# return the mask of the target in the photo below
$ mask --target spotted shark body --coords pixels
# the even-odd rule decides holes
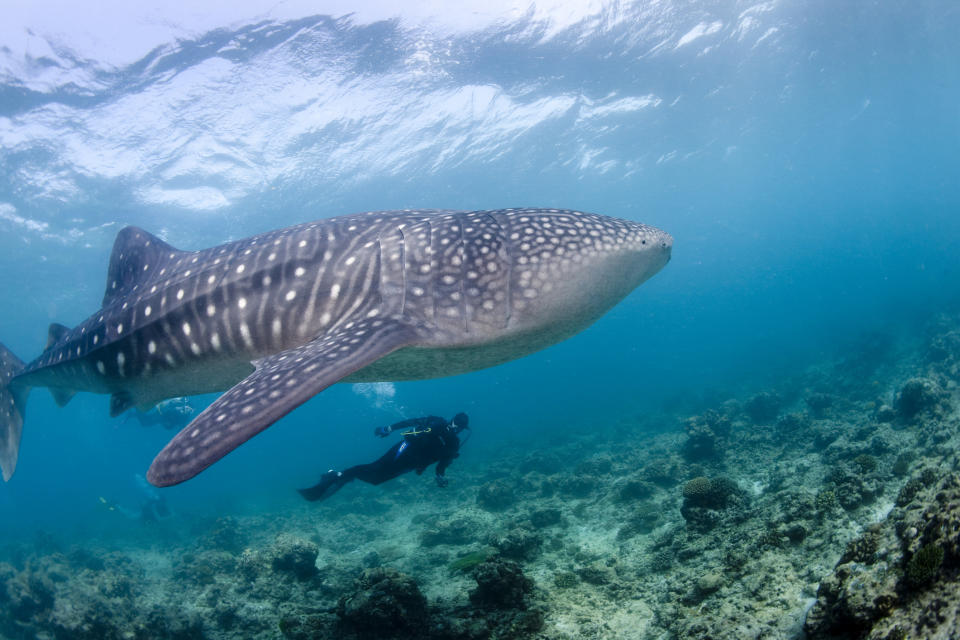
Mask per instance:
[[[511,209],[494,211],[389,211],[343,216],[274,231],[201,251],[180,251],[140,229],[127,226],[116,237],[102,309],[73,329],[52,324],[46,350],[26,365],[0,344],[0,465],[7,480],[16,464],[27,394],[32,387],[47,386],[61,406],[79,391],[111,394],[111,416],[136,406],[144,410],[169,397],[228,390],[171,440],[154,460],[146,476],[153,485],[164,486],[186,481],[331,384],[341,381],[399,381],[448,376],[497,365],[559,342],[584,329],[669,261],[673,238],[653,227],[605,216],[555,209]]]

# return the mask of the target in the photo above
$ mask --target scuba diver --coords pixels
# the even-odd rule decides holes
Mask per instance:
[[[143,523],[153,523],[165,520],[173,515],[163,495],[158,492],[155,487],[149,484],[141,474],[135,474],[135,483],[141,494],[141,498],[138,509],[132,509],[125,507],[114,501],[109,500],[102,496],[99,497],[99,502],[109,511],[119,513],[131,520],[137,520]]]
[[[155,407],[147,411],[133,410],[128,414],[126,421],[135,418],[144,428],[159,425],[168,430],[176,429],[178,430],[187,425],[192,419],[196,412],[186,397],[175,397],[158,403]]]
[[[422,474],[428,466],[436,462],[435,479],[438,487],[447,487],[448,481],[444,474],[446,469],[459,454],[459,449],[469,436],[468,415],[459,412],[450,422],[441,417],[431,416],[411,419],[375,429],[374,434],[383,439],[395,431],[412,429],[403,433],[401,441],[394,445],[380,458],[372,463],[353,466],[343,471],[330,470],[322,476],[318,485],[305,489],[297,489],[308,502],[323,500],[334,494],[347,483],[355,479],[377,485],[411,471]],[[459,435],[466,429],[467,433],[462,442]]]

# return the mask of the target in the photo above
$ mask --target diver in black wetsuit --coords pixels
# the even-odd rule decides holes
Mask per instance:
[[[341,472],[332,470],[324,474],[316,486],[297,490],[307,501],[316,501],[328,498],[348,482],[356,479],[376,485],[413,470],[419,475],[430,465],[436,462],[436,484],[441,487],[447,487],[448,481],[444,474],[446,469],[459,454],[461,443],[459,435],[465,429],[469,429],[467,414],[459,413],[450,421],[434,416],[411,419],[375,429],[374,434],[379,437],[386,437],[395,430],[412,429],[402,434],[402,440],[389,449],[382,457],[372,463],[353,466]]]

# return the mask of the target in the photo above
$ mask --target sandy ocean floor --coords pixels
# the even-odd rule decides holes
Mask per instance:
[[[497,443],[503,453],[490,465],[471,464],[470,456],[484,454],[478,443],[450,468],[448,489],[433,488],[431,474],[408,476],[378,488],[354,483],[326,502],[289,511],[200,520],[188,532],[162,521],[138,532],[139,544],[65,545],[45,540],[5,547],[0,565],[0,637],[7,639],[305,638],[535,638],[710,639],[959,638],[960,588],[960,411],[960,318],[941,315],[920,336],[873,336],[835,359],[690,412],[616,417],[610,424],[558,425],[552,441]]]

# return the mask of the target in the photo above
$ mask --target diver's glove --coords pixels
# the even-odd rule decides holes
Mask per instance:
[[[441,475],[437,474],[435,477],[437,486],[443,488],[447,487],[449,482],[448,479]]]
[[[374,429],[374,435],[378,437],[385,438],[391,433],[392,429],[390,426],[381,426]]]

